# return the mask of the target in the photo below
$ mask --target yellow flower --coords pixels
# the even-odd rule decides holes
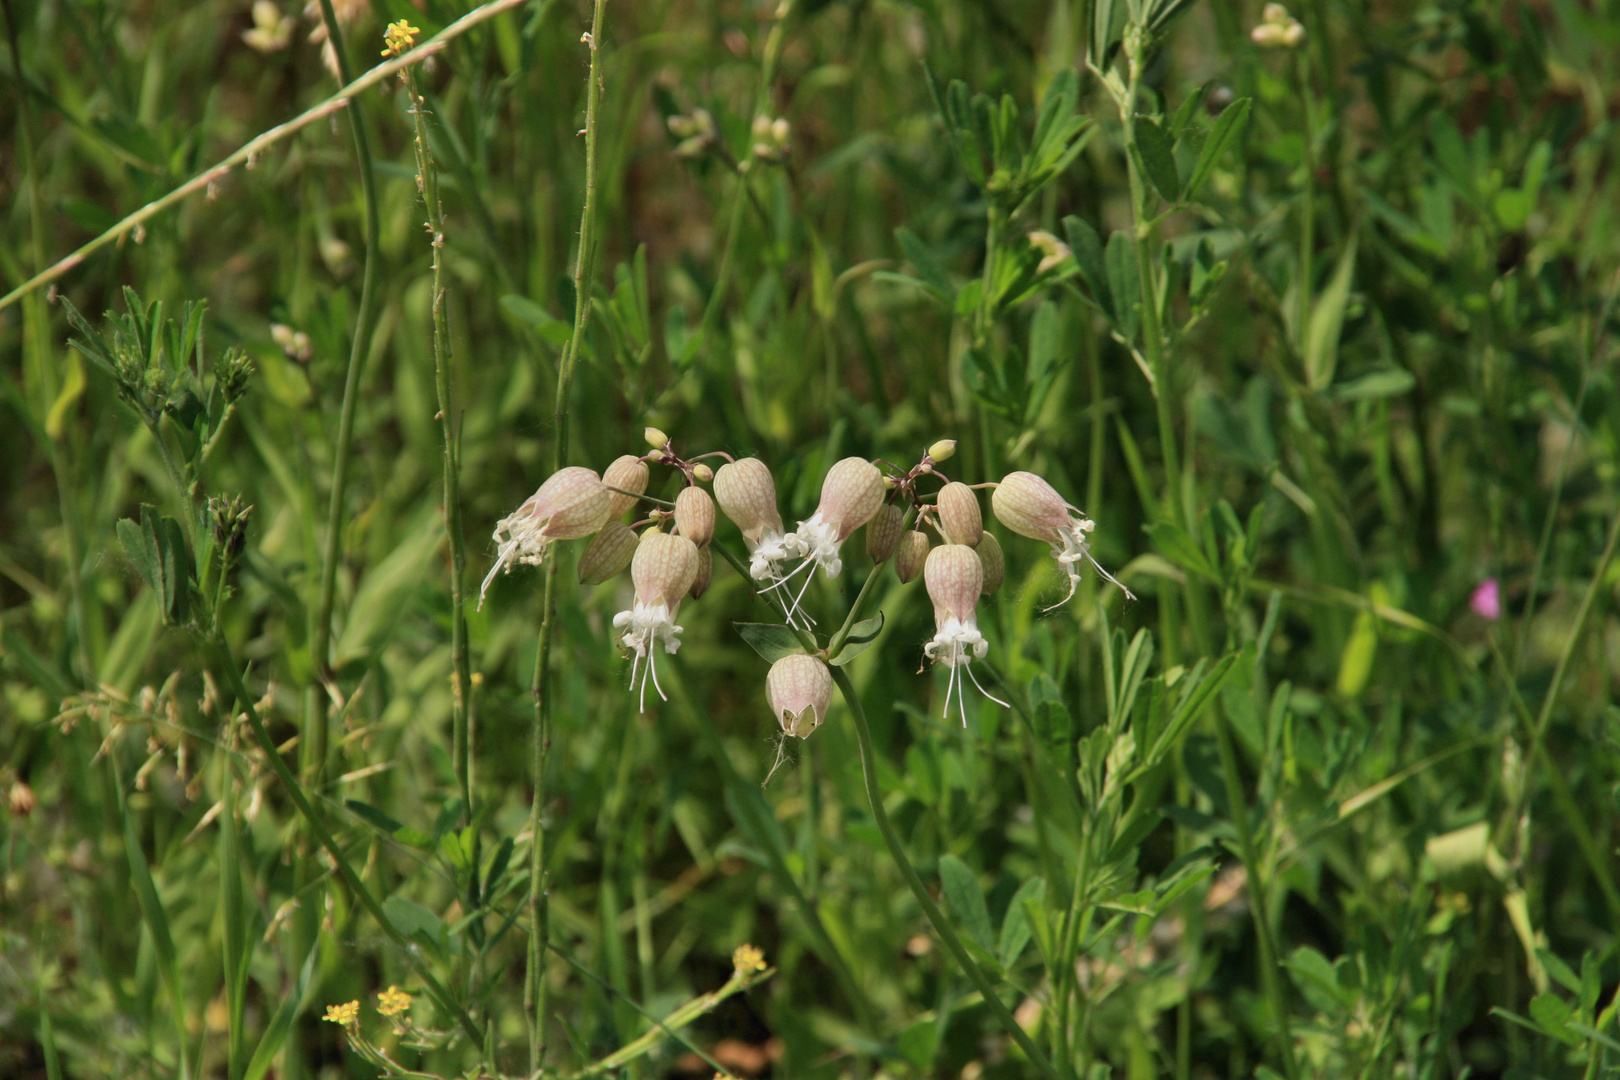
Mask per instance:
[[[385,1017],[392,1017],[406,1012],[411,1008],[412,998],[410,994],[401,990],[396,986],[391,986],[385,991],[381,992],[378,996],[378,1012]]]
[[[359,1002],[355,1000],[345,1004],[327,1006],[324,1019],[330,1022],[337,1023],[346,1028],[358,1022]]]
[[[733,962],[736,973],[740,975],[749,975],[762,971],[766,968],[763,951],[750,944],[744,944],[736,949],[733,954]]]
[[[421,31],[413,26],[406,20],[400,20],[389,25],[384,33],[385,47],[382,51],[381,56],[400,56],[414,46],[416,37]]]

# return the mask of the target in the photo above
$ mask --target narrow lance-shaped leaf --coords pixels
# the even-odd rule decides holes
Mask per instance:
[[[1133,122],[1135,139],[1145,172],[1155,188],[1167,203],[1175,204],[1180,196],[1180,183],[1170,141],[1163,130],[1152,118],[1138,115]]]
[[[1246,125],[1251,106],[1251,98],[1242,98],[1226,107],[1217,118],[1208,135],[1183,192],[1183,198],[1190,201],[1194,198],[1213,171],[1228,145],[1239,138]]]

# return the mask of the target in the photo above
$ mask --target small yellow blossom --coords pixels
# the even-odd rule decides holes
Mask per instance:
[[[411,1008],[412,997],[409,993],[402,991],[396,986],[391,986],[385,991],[381,992],[378,996],[378,1012],[385,1017],[392,1017],[406,1012]]]
[[[766,966],[763,951],[750,944],[744,944],[736,949],[733,954],[733,962],[736,973],[740,975],[750,975],[764,970]]]
[[[389,25],[384,33],[385,47],[381,55],[387,57],[401,55],[414,46],[416,37],[421,31],[413,26],[406,20],[400,20]]]
[[[340,1005],[330,1005],[326,1007],[325,1020],[348,1027],[357,1023],[360,1003],[356,1000]]]

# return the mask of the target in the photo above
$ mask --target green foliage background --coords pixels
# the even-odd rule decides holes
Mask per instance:
[[[957,437],[956,480],[1035,470],[1096,520],[1095,553],[1139,598],[1087,581],[1070,604],[1042,546],[1000,530],[1008,582],[981,610],[994,675],[1017,708],[970,702],[967,728],[939,719],[945,673],[917,673],[932,614],[923,592],[878,568],[882,635],[848,668],[871,723],[884,802],[921,874],[1061,1076],[1603,1076],[1620,1057],[1616,1028],[1616,518],[1615,288],[1620,270],[1620,7],[1611,1],[1303,5],[1300,49],[1256,46],[1257,5],[970,0],[650,3],[606,8],[591,317],[572,391],[569,461],[601,469],[656,423],[684,454],[720,449],[770,462],[789,523],[810,515],[825,467],[849,453],[909,463],[937,438]],[[520,568],[469,610],[474,820],[466,831],[450,737],[453,625],[434,373],[431,272],[404,89],[392,78],[359,98],[378,178],[377,308],[347,457],[330,658],[311,653],[343,388],[365,261],[364,201],[345,112],[305,128],[0,313],[0,793],[0,1075],[23,1077],[242,1075],[283,1047],[276,1075],[374,1075],[320,1008],[361,997],[364,1025],[398,1062],[443,1076],[483,1065],[523,1074],[533,680],[542,575]],[[845,706],[760,790],[778,750],[759,660],[729,625],[769,614],[722,560],[661,677],[671,698],[638,717],[610,626],[629,585],[573,586],[579,543],[559,548],[553,740],[545,792],[551,942],[548,1069],[567,1075],[643,1034],[654,1017],[726,982],[738,944],[762,946],[775,975],[703,1012],[685,1037],[738,1072],[792,1076],[1037,1076],[932,932],[875,827]],[[488,532],[550,473],[585,174],[586,7],[534,0],[457,37],[420,75],[443,190],[450,369],[470,590],[489,567]],[[6,0],[0,265],[9,288],[335,89],[303,17],[283,49],[249,49],[245,3]],[[197,487],[254,506],[219,624],[278,743],[335,702],[316,806],[410,945],[385,937],[315,849],[260,749],[225,720],[217,657],[185,630],[187,590],[153,591],[118,523],[191,513],[165,466],[222,422]],[[67,309],[124,314],[126,285],[147,301],[207,300],[195,399],[147,427],[113,377],[69,347]],[[398,1046],[368,996],[393,983],[420,992],[417,956],[488,1040]],[[339,3],[361,69],[396,17],[436,33],[466,6]],[[1042,158],[1035,118],[1073,85],[1077,154]],[[870,570],[857,536],[841,579],[810,594],[836,627]],[[660,1037],[624,1076],[709,1075],[677,1040]],[[1145,737],[1217,669],[1226,680],[1156,757]],[[1094,70],[1143,60],[1130,129]],[[213,363],[234,347],[255,367],[228,420]],[[718,141],[687,155],[667,119],[709,111]],[[785,162],[754,155],[756,114],[790,121]],[[1077,258],[1040,272],[1034,229],[1073,245]],[[1500,620],[1469,608],[1487,578],[1500,583]],[[1162,297],[1131,306],[1142,256]],[[418,993],[423,1028],[456,1025]],[[1163,18],[1152,49],[1131,35]]]

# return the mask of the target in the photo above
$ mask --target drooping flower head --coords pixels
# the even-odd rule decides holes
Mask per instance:
[[[967,723],[960,676],[963,670],[986,697],[1006,707],[1006,703],[988,694],[971,671],[971,659],[985,657],[989,646],[976,625],[976,606],[983,587],[983,567],[978,553],[967,545],[947,543],[929,551],[924,569],[924,581],[935,612],[936,634],[924,647],[925,657],[950,668],[945,704],[946,717],[952,693],[956,694],[964,728]]]
[[[602,473],[602,481],[607,487],[620,490],[610,492],[611,506],[610,519],[618,519],[635,506],[638,500],[635,496],[645,493],[649,480],[650,471],[646,462],[634,455],[625,454],[614,460]],[[623,492],[634,492],[633,496]]]
[[[723,512],[737,525],[752,556],[750,575],[756,580],[767,580],[778,576],[775,565],[788,556],[783,546],[783,524],[777,508],[774,480],[767,466],[757,458],[744,458],[721,466],[715,473],[713,482],[714,496]]]
[[[865,526],[867,554],[874,564],[880,564],[889,558],[899,543],[904,522],[904,513],[898,505],[884,504]]]
[[[1087,561],[1107,580],[1120,587],[1127,597],[1134,599],[1134,594],[1104,569],[1090,553],[1089,537],[1096,523],[1066,502],[1048,482],[1036,474],[1021,471],[1007,474],[992,493],[992,508],[997,519],[1010,530],[1023,536],[1047,542],[1069,581],[1069,591],[1057,607],[1072,597],[1079,581],[1078,562]]]
[[[661,699],[668,700],[658,683],[655,666],[657,646],[672,655],[679,650],[682,628],[674,622],[680,604],[690,590],[699,568],[698,548],[686,538],[651,529],[642,535],[631,563],[631,572],[635,590],[633,609],[617,613],[612,624],[621,630],[620,645],[634,653],[631,681],[633,690],[640,674],[640,710],[645,712],[645,688],[649,675]]]
[[[947,543],[977,547],[983,532],[981,511],[977,496],[971,488],[960,482],[952,482],[945,485],[936,496],[937,523],[940,533]]]
[[[806,739],[825,719],[833,691],[833,680],[827,664],[818,657],[805,654],[792,654],[779,659],[772,665],[766,680],[767,702],[785,734]]]
[[[635,532],[621,521],[610,520],[594,536],[579,559],[577,570],[580,584],[599,584],[617,575],[630,565],[639,542]]]
[[[793,573],[810,568],[806,580],[789,611],[788,620],[792,622],[814,567],[820,566],[829,578],[837,577],[842,571],[841,545],[854,531],[867,523],[882,508],[887,488],[881,471],[867,459],[850,456],[834,464],[825,477],[818,507],[811,517],[799,522],[796,530],[783,538],[783,545],[788,555],[806,560]],[[780,578],[772,587],[779,587],[787,578]]]
[[[489,586],[497,574],[517,563],[541,565],[553,541],[583,538],[596,532],[609,520],[612,510],[611,494],[593,470],[581,467],[567,467],[554,474],[514,512],[498,522],[492,536],[499,548],[496,562],[482,583],[479,604],[480,610]]]
[[[918,528],[905,532],[898,541],[894,559],[896,573],[902,583],[907,585],[923,572],[930,547],[929,537]]]

